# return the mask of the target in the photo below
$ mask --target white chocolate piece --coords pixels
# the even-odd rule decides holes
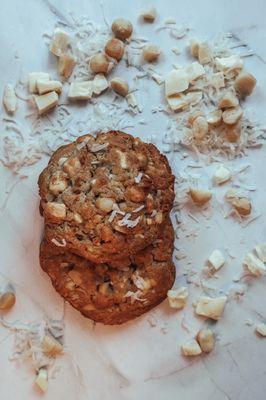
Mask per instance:
[[[42,72],[33,72],[28,74],[28,88],[30,93],[37,93],[37,80],[49,81],[50,78],[48,73]]]
[[[222,296],[214,298],[211,298],[207,296],[201,296],[198,302],[195,310],[196,314],[210,318],[214,320],[219,320],[221,317],[225,307],[227,300],[227,296]]]
[[[52,40],[50,44],[50,51],[55,55],[59,57],[63,54],[66,54],[69,50],[71,46],[71,40],[70,35],[66,32],[58,28],[54,30],[54,32]]]
[[[219,185],[224,183],[230,180],[231,178],[231,174],[230,170],[226,168],[222,165],[220,165],[218,169],[215,172],[213,176],[213,179],[216,185]]]
[[[243,67],[243,61],[240,57],[236,55],[232,55],[232,56],[220,58],[215,58],[215,62],[218,69],[221,70],[241,70]]]
[[[266,263],[266,243],[263,243],[259,244],[255,246],[255,250],[259,258],[262,262]]]
[[[58,104],[58,95],[55,91],[40,95],[41,96],[35,95],[34,98],[38,111],[39,115],[41,115],[49,111],[53,108]]]
[[[203,116],[199,116],[195,118],[192,124],[192,130],[194,138],[198,140],[201,140],[205,138],[208,132],[209,128],[208,123],[205,117]]]
[[[261,324],[257,324],[256,328],[256,332],[260,334],[261,336],[266,337],[266,324],[264,323],[259,323]]]
[[[188,88],[189,84],[189,78],[187,73],[184,69],[180,69],[178,70],[173,70],[166,76],[165,83],[165,93],[166,97],[172,96],[173,95],[178,94],[184,91]]]
[[[198,343],[195,339],[192,339],[181,346],[181,350],[183,355],[186,356],[196,356],[201,354],[202,352],[202,351]]]
[[[40,368],[38,372],[38,374],[35,380],[35,384],[40,388],[42,392],[46,392],[48,388],[48,374],[46,368]]]
[[[126,95],[126,99],[129,106],[133,108],[139,107],[138,106],[138,104],[135,96],[134,93],[128,93],[130,94]]]
[[[181,287],[177,289],[168,290],[167,295],[170,307],[172,308],[179,309],[183,309],[186,304],[188,296],[188,291],[187,287]]]
[[[198,333],[196,339],[198,342],[202,351],[206,353],[208,353],[212,351],[214,349],[215,345],[215,340],[213,332],[209,329],[201,329]]]
[[[225,259],[223,255],[220,250],[217,249],[213,251],[209,257],[208,260],[211,265],[216,271],[221,268],[224,264],[225,263]]]
[[[92,82],[92,90],[93,94],[99,95],[100,94],[108,88],[109,86],[108,82],[105,77],[104,74],[96,74]]]
[[[253,254],[251,253],[247,253],[244,259],[243,264],[246,265],[248,269],[253,275],[258,277],[265,274],[266,272],[266,268],[263,262],[257,257]]]
[[[49,356],[50,357],[54,357],[57,355],[62,353],[63,352],[63,348],[61,344],[55,338],[50,335],[45,335],[44,340],[43,338],[42,344],[43,352]]]
[[[69,78],[71,75],[77,63],[77,58],[71,55],[63,54],[59,57],[58,62],[58,74],[64,78]]]
[[[4,89],[3,98],[3,103],[7,112],[10,113],[14,113],[17,107],[17,99],[14,88],[11,84],[6,84]]]
[[[196,58],[198,58],[199,49],[199,45],[200,43],[199,39],[196,38],[192,38],[190,41],[190,47],[189,45],[191,55]]]
[[[205,70],[203,66],[198,62],[194,62],[186,68],[186,72],[188,76],[188,79],[190,83],[201,77],[205,74]]]
[[[71,100],[86,100],[91,99],[93,92],[93,90],[92,81],[88,81],[76,82],[75,81],[70,84],[70,86],[68,94],[68,98]]]
[[[213,57],[212,51],[208,43],[204,42],[199,44],[198,53],[198,59],[200,64],[207,64],[211,62]]]
[[[167,101],[169,105],[169,106],[173,111],[177,111],[183,109],[187,107],[191,104],[192,105],[194,105],[200,102],[202,98],[202,92],[197,91],[199,92],[192,92],[185,94],[178,94],[171,96],[167,97]]]
[[[36,84],[37,90],[39,94],[40,95],[53,91],[58,92],[56,93],[60,94],[62,90],[62,84],[60,81],[52,80],[49,81],[41,79],[37,79]]]

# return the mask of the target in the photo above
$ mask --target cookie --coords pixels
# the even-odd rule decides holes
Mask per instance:
[[[45,236],[48,242],[56,241],[62,244],[68,250],[96,263],[109,262],[136,253],[153,242],[157,236],[172,206],[174,198],[174,178],[167,160],[154,145],[144,143],[139,139],[127,134],[117,131],[100,134],[95,138],[89,134],[79,138],[75,142],[60,148],[53,154],[48,165],[41,174],[39,178],[39,184],[41,200],[41,207],[45,220]]]
[[[160,237],[154,243],[135,255],[112,263],[95,264],[73,253],[65,252],[63,248],[43,241],[40,248],[40,264],[43,270],[48,273],[55,288],[60,295],[85,316],[103,324],[120,324],[139,316],[157,305],[165,299],[168,291],[173,285],[175,278],[175,267],[172,261],[172,257],[174,237],[172,225],[169,221],[162,227]]]

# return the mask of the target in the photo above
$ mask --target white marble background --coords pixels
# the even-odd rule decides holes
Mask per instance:
[[[202,399],[229,400],[264,400],[266,388],[266,341],[254,335],[254,326],[245,325],[246,319],[251,319],[254,323],[261,322],[266,315],[265,278],[246,282],[247,290],[239,301],[230,301],[223,317],[214,327],[218,339],[215,351],[209,355],[186,361],[180,354],[180,345],[205,323],[202,319],[194,317],[191,305],[201,292],[192,288],[188,308],[179,313],[171,312],[165,302],[145,316],[120,327],[93,326],[91,322],[82,317],[67,304],[65,311],[66,334],[65,339],[67,354],[56,361],[61,368],[49,383],[49,390],[44,396],[48,400],[60,399],[97,400],[131,400],[152,398],[158,400],[171,400],[175,398],[186,400]],[[42,222],[38,210],[37,176],[47,161],[43,159],[39,164],[29,169],[29,178],[20,181],[0,164],[0,235],[1,273],[16,285],[17,295],[17,306],[4,316],[7,320],[38,321],[45,315],[59,319],[63,314],[63,303],[38,265],[38,250],[42,229]],[[246,104],[253,119],[265,125],[266,83],[266,28],[265,23],[266,3],[262,0],[213,0],[194,0],[179,2],[171,0],[155,1],[161,21],[170,15],[182,23],[190,25],[198,37],[209,38],[222,32],[236,32],[258,55],[246,60],[246,65],[258,79],[258,87]],[[266,233],[265,200],[266,187],[265,172],[265,149],[251,151],[246,159],[231,163],[233,167],[246,163],[252,165],[244,175],[247,183],[256,185],[258,189],[253,195],[256,211],[263,216],[243,230],[234,220],[225,220],[221,214],[215,212],[209,223],[209,229],[201,222],[197,228],[200,234],[193,240],[183,238],[179,246],[189,253],[189,260],[195,269],[200,269],[211,250],[217,247],[228,247],[236,255],[236,259],[228,259],[218,281],[213,283],[227,291],[226,285],[243,269],[241,265],[244,253],[264,238]],[[53,70],[54,66],[42,38],[43,31],[53,31],[56,20],[46,0],[3,0],[0,6],[1,33],[0,38],[0,87],[1,93],[5,82],[15,82],[23,73],[41,70]],[[34,373],[28,365],[21,365],[8,361],[13,347],[13,335],[0,326],[0,399],[32,400],[42,396],[33,386]],[[129,17],[140,33],[158,41],[152,26],[143,26],[137,23],[137,17],[146,2],[127,0],[105,0],[104,7],[108,20],[121,16]],[[50,2],[64,15],[73,10],[76,15],[88,13],[94,21],[102,21],[100,2],[95,0],[56,0]],[[149,124],[142,127],[138,125],[130,131],[144,137],[152,132],[160,138],[166,123],[160,115],[154,116],[149,112],[157,88],[153,87],[143,96],[144,112]],[[162,32],[159,37],[162,49],[169,49],[168,35]],[[182,166],[179,156],[169,157],[175,172]],[[177,282],[182,282],[182,268],[187,264],[185,260],[179,264]],[[181,327],[183,318],[190,329],[190,334]],[[74,364],[79,366],[79,378],[75,370]],[[217,196],[221,196],[224,189],[219,189]],[[203,173],[209,175],[213,167]],[[16,187],[8,194],[13,183]],[[23,117],[18,111],[18,119]],[[1,120],[5,113],[2,109]],[[169,69],[169,65],[161,68]]]

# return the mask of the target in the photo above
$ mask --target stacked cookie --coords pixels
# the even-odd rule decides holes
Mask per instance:
[[[118,131],[99,134],[96,139],[90,135],[81,136],[75,142],[60,148],[55,152],[39,178],[41,202],[40,208],[45,220],[45,229],[44,238],[40,248],[40,265],[49,275],[54,286],[59,293],[86,317],[107,324],[120,324],[142,314],[161,302],[166,296],[175,279],[175,269],[172,259],[174,236],[169,214],[174,198],[174,179],[167,160],[154,145],[144,143],[139,139]]]

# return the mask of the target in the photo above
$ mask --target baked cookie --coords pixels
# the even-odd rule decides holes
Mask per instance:
[[[139,316],[157,305],[164,300],[175,279],[175,267],[172,261],[172,257],[174,237],[172,225],[169,220],[161,229],[161,235],[154,243],[134,256],[128,257],[112,264],[95,264],[73,253],[66,252],[61,248],[43,241],[40,248],[40,263],[42,268],[50,277],[53,285],[59,294],[86,317],[105,324],[120,324]]]
[[[41,209],[45,218],[45,237],[48,242],[56,241],[65,246],[65,250],[69,250],[96,263],[109,262],[136,253],[153,242],[157,236],[172,206],[174,195],[174,179],[166,157],[161,154],[154,145],[144,143],[139,139],[127,134],[117,131],[99,134],[96,138],[88,134],[79,138],[75,142],[60,148],[53,154],[48,165],[41,174],[39,178],[39,184],[41,200]]]

